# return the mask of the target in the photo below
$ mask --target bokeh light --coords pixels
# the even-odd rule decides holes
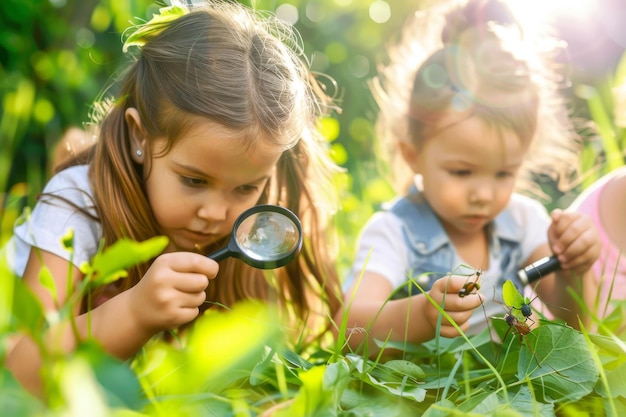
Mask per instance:
[[[276,8],[276,16],[280,19],[288,22],[294,25],[298,22],[299,18],[299,13],[297,7],[290,4],[282,4]]]
[[[391,10],[390,5],[386,1],[380,0],[375,0],[371,5],[369,9],[369,14],[371,19],[375,22],[381,24],[386,22],[390,19],[391,15]]]

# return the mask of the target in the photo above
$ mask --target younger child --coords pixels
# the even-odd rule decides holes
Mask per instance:
[[[128,271],[128,277],[97,291],[90,311],[80,302],[75,306],[76,326],[83,337],[89,332],[110,354],[122,359],[130,358],[154,335],[189,324],[208,306],[233,305],[236,301],[250,298],[277,302],[286,314],[295,313],[299,319],[327,318],[338,306],[338,280],[328,253],[325,214],[330,212],[330,177],[336,169],[326,154],[320,133],[315,129],[316,118],[332,104],[312,80],[290,26],[269,17],[262,17],[237,3],[217,1],[194,5],[190,10],[173,7],[162,9],[162,14],[140,26],[127,38],[125,49],[137,49],[138,54],[124,75],[117,99],[104,108],[95,145],[61,168],[48,184],[29,221],[15,228],[13,267],[49,311],[73,298],[66,285],[69,270],[75,287],[85,277],[78,267],[93,257],[103,239],[106,248],[122,238],[142,241],[161,234],[170,238],[165,253]],[[218,264],[205,256],[226,243],[236,218],[245,210],[260,203],[280,204],[299,215],[306,235],[302,252],[290,265],[274,271],[271,282],[262,272],[231,258]],[[8,354],[7,365],[26,388],[41,394],[42,387],[38,373],[43,362],[34,342],[23,336]],[[71,351],[78,344],[69,328],[50,328],[50,350]],[[58,287],[58,305],[37,278],[42,264],[48,267]],[[75,233],[72,264],[60,241],[70,227]]]
[[[626,166],[615,170],[605,175],[580,194],[570,207],[570,209],[590,216],[599,231],[602,247],[599,258],[593,266],[593,271],[600,287],[597,315],[601,317],[606,315],[612,311],[611,300],[626,300]]]
[[[568,286],[586,298],[594,284],[589,269],[598,256],[599,242],[591,221],[580,213],[555,210],[550,216],[540,203],[514,192],[518,179],[536,152],[550,146],[555,150],[572,139],[566,117],[553,116],[549,107],[556,102],[548,93],[555,88],[552,80],[545,80],[547,69],[529,58],[525,60],[520,49],[525,43],[513,15],[501,1],[470,0],[465,6],[450,10],[437,26],[438,11],[419,13],[406,29],[404,49],[398,49],[373,90],[381,106],[382,137],[393,140],[414,177],[408,192],[383,211],[375,214],[362,231],[350,285],[344,295],[350,346],[355,349],[369,338],[369,352],[376,351],[371,339],[422,343],[436,336],[453,337],[460,334],[445,318],[437,330],[439,312],[412,282],[417,282],[450,316],[463,331],[476,332],[486,326],[485,312],[479,306],[484,301],[487,316],[505,313],[505,307],[492,299],[501,300],[502,283],[508,278],[521,287],[517,270],[545,256],[557,254],[562,266],[561,272],[544,277],[536,290],[542,300],[565,309],[554,309],[554,314],[577,327],[580,308],[567,292]],[[465,284],[476,280],[475,271],[481,271],[479,284],[483,295],[458,296]],[[419,33],[425,29],[438,30],[439,40],[436,47],[428,49],[427,37]],[[560,152],[550,155],[554,167],[564,163],[557,158],[574,155]],[[557,136],[545,135],[543,121],[550,124]],[[344,311],[335,317],[342,320]]]

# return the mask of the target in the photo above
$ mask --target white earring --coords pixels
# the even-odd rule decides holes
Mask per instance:
[[[141,157],[143,154],[142,150],[138,149],[136,151],[136,155],[137,157]]]

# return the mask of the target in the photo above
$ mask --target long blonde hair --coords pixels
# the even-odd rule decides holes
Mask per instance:
[[[518,190],[545,197],[536,185],[536,175],[545,175],[565,186],[576,175],[581,141],[572,124],[566,103],[559,93],[567,82],[559,72],[554,57],[565,45],[552,35],[547,27],[531,32],[506,5],[502,0],[448,0],[418,11],[408,19],[403,29],[400,40],[389,47],[389,61],[380,67],[379,75],[372,82],[371,87],[380,109],[377,124],[377,132],[383,146],[381,151],[393,169],[389,174],[400,193],[411,181],[412,175],[402,160],[397,148],[398,142],[411,141],[418,146],[428,135],[428,127],[442,120],[442,116],[452,108],[480,118],[493,125],[513,130],[522,141],[532,144],[518,179]]]
[[[232,306],[236,301],[249,298],[274,300],[293,316],[304,318],[314,315],[331,317],[338,307],[340,289],[329,242],[333,231],[327,217],[335,210],[332,176],[338,169],[328,157],[325,140],[316,128],[317,119],[333,107],[332,100],[324,94],[309,72],[300,47],[301,42],[292,28],[267,14],[262,15],[236,3],[214,1],[184,9],[168,8],[161,18],[135,27],[128,37],[126,47],[135,54],[132,64],[124,75],[118,97],[114,102],[102,105],[95,115],[98,137],[90,164],[90,178],[106,247],[124,236],[141,242],[160,233],[145,192],[141,167],[134,162],[130,154],[130,137],[124,114],[128,107],[137,108],[149,140],[159,137],[169,138],[169,150],[187,129],[191,116],[200,116],[245,133],[251,141],[263,136],[285,150],[259,202],[278,204],[291,209],[302,220],[305,237],[302,251],[294,262],[273,272],[269,278],[263,272],[231,259],[222,262],[218,278],[207,290],[207,299],[218,305]],[[120,291],[130,288],[138,282],[149,267],[148,263],[136,266],[120,284]]]

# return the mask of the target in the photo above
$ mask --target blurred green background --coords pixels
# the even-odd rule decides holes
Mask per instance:
[[[59,139],[70,126],[80,127],[89,120],[90,107],[125,64],[121,51],[121,34],[136,18],[149,19],[159,6],[148,0],[3,0],[0,4],[0,190],[4,194],[17,185],[21,205],[32,205],[50,175],[50,162]],[[288,0],[244,1],[257,8],[270,10],[294,24],[302,35],[306,53],[314,70],[327,74],[336,81],[342,112],[324,123],[336,161],[347,169],[341,210],[336,219],[342,229],[340,266],[349,263],[354,238],[361,225],[382,202],[392,197],[391,187],[381,178],[375,164],[374,125],[377,109],[368,89],[368,82],[376,73],[376,67],[386,58],[386,46],[396,38],[405,18],[428,2],[416,0]],[[620,77],[616,76],[617,66],[626,44],[626,33],[618,23],[626,18],[626,7],[621,0],[586,1],[590,8],[577,15],[564,15],[575,10],[577,2],[519,0],[518,4],[541,6],[538,10],[548,12],[570,46],[567,63],[573,87],[563,92],[571,99],[573,115],[587,119],[594,118],[605,126],[603,140],[590,139],[581,163],[596,175],[623,163],[624,136],[622,128],[614,125],[612,88],[621,83]],[[554,190],[556,198],[550,204],[554,206],[568,203]],[[617,162],[607,167],[607,148]]]
[[[159,7],[151,0],[2,0],[0,6],[0,245],[10,236],[13,223],[23,206],[32,206],[48,177],[57,142],[70,127],[82,127],[89,119],[92,104],[127,63],[121,53],[122,31],[138,19],[150,19]],[[395,389],[396,377],[369,364],[359,366],[372,370],[368,376],[348,370],[344,356],[325,361],[329,352],[315,351],[310,356],[318,366],[281,347],[276,326],[260,327],[252,334],[249,322],[238,316],[245,328],[212,313],[206,316],[206,339],[195,341],[205,349],[170,351],[171,347],[152,346],[154,352],[164,348],[167,355],[143,356],[134,364],[137,377],[128,366],[109,359],[91,343],[83,347],[48,378],[61,387],[71,387],[63,394],[52,392],[52,405],[64,400],[70,408],[81,402],[86,408],[71,415],[103,415],[102,405],[77,387],[77,381],[90,392],[90,380],[82,372],[86,360],[105,389],[125,397],[115,400],[133,410],[154,407],[164,415],[199,415],[195,408],[222,406],[215,415],[230,415],[231,409],[263,409],[275,401],[293,402],[294,409],[307,407],[336,411],[345,385],[358,380],[357,390],[347,392],[363,415],[390,415],[403,403],[397,395],[371,397],[372,390],[364,389],[363,383]],[[378,111],[367,85],[386,56],[386,46],[396,38],[407,16],[434,0],[263,0],[253,2],[256,8],[270,10],[294,24],[302,35],[305,50],[314,70],[334,78],[342,112],[322,122],[336,161],[345,168],[340,209],[334,218],[340,230],[337,266],[344,277],[352,259],[356,236],[366,219],[393,195],[392,188],[381,176],[376,163],[374,122]],[[585,122],[580,133],[585,139],[580,161],[584,180],[568,194],[555,189],[551,183],[542,184],[553,198],[545,203],[548,208],[567,205],[573,196],[601,175],[624,164],[626,144],[626,65],[622,59],[626,42],[626,3],[622,0],[510,0],[520,5],[533,6],[536,17],[551,17],[569,46],[569,55],[561,57],[572,85],[562,92],[570,99],[572,115]],[[3,355],[10,318],[41,337],[42,312],[35,301],[19,291],[19,280],[0,279],[0,359]],[[3,367],[0,371],[0,403],[3,411],[15,416],[60,415],[43,412],[44,406],[25,393]],[[607,408],[604,391],[613,379],[608,379],[587,399],[562,407],[559,415],[598,415]],[[154,395],[153,378],[161,379],[165,373],[171,377],[157,388],[174,395],[164,395],[145,405],[139,395]],[[247,369],[252,389],[231,389],[230,383],[240,387],[240,369]],[[281,352],[282,361],[269,356],[258,364],[258,357],[266,350],[265,343]],[[451,358],[442,360],[441,375],[453,375],[458,369]],[[623,365],[621,346],[603,355]],[[206,395],[206,379],[228,390]],[[617,366],[608,377],[623,381],[624,366]],[[484,392],[482,369],[471,394]],[[433,351],[424,351],[427,358],[443,354],[438,343]],[[205,368],[219,362],[226,370],[221,373]],[[124,409],[114,416],[140,415]],[[244,306],[245,318],[254,312],[253,306]],[[616,396],[623,396],[622,384],[615,384]],[[188,364],[181,372],[170,372],[181,363]],[[153,363],[161,357],[168,359],[159,367]],[[293,413],[291,408],[280,415],[313,415]],[[10,277],[9,271],[1,270],[0,278]],[[215,332],[231,331],[224,339]],[[196,395],[180,396],[181,389]],[[363,359],[351,355],[351,360],[360,363]],[[187,407],[195,412],[187,414],[180,411]],[[326,386],[327,377],[336,382]]]

